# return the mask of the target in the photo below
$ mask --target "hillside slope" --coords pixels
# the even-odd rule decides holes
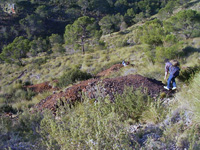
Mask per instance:
[[[22,59],[23,66],[19,66],[15,64],[0,63],[0,149],[59,149],[63,150],[67,149],[82,150],[94,149],[101,150],[119,149],[176,150],[198,150],[200,146],[200,102],[200,32],[198,32],[200,22],[199,18],[195,19],[200,15],[199,8],[200,3],[198,0],[190,1],[184,0],[185,3],[177,8],[171,7],[167,9],[168,16],[164,20],[158,14],[142,21],[125,30],[107,35],[101,37],[100,45],[92,43],[92,49],[88,48],[84,56],[79,51],[75,51],[71,54],[67,53],[50,53],[44,52],[40,53],[36,56]],[[177,59],[180,63],[181,71],[180,76],[176,78],[177,84],[177,91],[167,91],[162,87],[167,83],[164,79],[164,58]],[[79,77],[86,72],[92,74],[94,78],[83,81]],[[125,67],[121,64],[122,60],[129,61],[131,65]],[[72,82],[71,75],[77,76]],[[57,88],[58,83],[62,83],[61,87]],[[191,20],[187,15],[195,18]],[[196,30],[190,30],[192,26]],[[191,35],[189,38],[184,35]],[[182,3],[183,1],[175,0]]]
[[[123,94],[125,88],[133,88],[133,92],[134,91],[140,88],[143,93],[147,93],[150,96],[155,98],[161,96],[159,95],[163,92],[167,95],[174,93],[174,91],[168,91],[163,88],[164,84],[161,82],[154,79],[146,78],[140,75],[130,75],[126,76],[120,77],[109,79],[109,78],[101,80],[97,79],[92,79],[85,81],[83,81],[66,89],[65,91],[62,91],[56,94],[49,96],[45,99],[42,100],[34,107],[42,111],[46,108],[50,109],[51,110],[56,111],[58,104],[61,100],[63,104],[64,103],[73,103],[79,101],[79,102],[84,100],[83,95],[87,96],[89,98],[87,99],[92,99],[96,101],[100,98],[104,99],[108,96],[111,102],[115,101],[114,95],[117,94]]]

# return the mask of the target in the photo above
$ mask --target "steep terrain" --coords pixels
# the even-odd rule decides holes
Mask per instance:
[[[178,20],[179,17],[185,19],[186,15],[177,16],[178,18],[170,20],[171,16],[176,16],[179,11],[187,9],[197,10],[199,15],[200,5],[199,0],[193,0],[189,3],[188,0],[171,0],[172,4],[162,10],[165,15],[162,19],[162,12],[156,15],[146,19],[141,13],[136,15],[135,19],[139,18],[140,22],[126,29],[123,29],[119,32],[103,35],[101,38],[102,45],[86,49],[85,56],[77,51],[73,54],[63,53],[49,53],[43,52],[30,58],[22,59],[25,66],[18,66],[14,64],[8,64],[0,61],[0,149],[83,149],[138,149],[179,150],[184,150],[199,149],[200,145],[200,94],[200,89],[199,85],[200,81],[199,67],[200,61],[200,39],[198,31],[199,21],[197,20],[196,24],[189,22],[189,26],[197,28],[188,31],[194,31],[194,35],[187,39],[184,38],[183,33],[187,31],[182,26],[178,32],[176,28],[172,31],[170,27],[163,27],[165,21],[177,28],[181,25],[190,20],[190,16],[186,21]],[[164,84],[162,82],[164,75],[164,58],[175,59],[179,59],[181,66],[181,75],[176,79],[178,88],[178,91],[168,91],[163,88]],[[57,7],[55,3],[53,16],[43,18],[45,25],[44,33],[49,36],[52,33],[57,33],[64,34],[64,27],[68,21],[68,15],[62,12],[73,10]],[[16,25],[12,22],[12,18],[8,18],[0,16],[0,37],[3,39],[0,43],[0,50],[3,45],[11,42],[6,37],[13,24],[14,28],[10,31],[9,36],[15,38],[14,33],[19,27],[19,17]],[[77,82],[78,79],[70,83],[66,80],[61,80],[63,76],[67,78],[70,71],[75,68],[91,73],[95,77],[88,80]],[[62,112],[58,110],[61,104],[73,104],[78,102],[77,107],[66,106]],[[155,38],[161,38],[162,44],[157,45],[147,42]],[[121,64],[116,64],[123,60],[130,61],[132,65],[125,67]],[[55,88],[60,81],[63,83],[62,89]],[[18,35],[24,35],[25,31],[20,30]],[[174,8],[173,6],[175,1],[180,4]],[[143,28],[148,30],[142,30],[140,34],[138,30]],[[34,85],[25,86],[27,82]],[[154,21],[157,17],[161,21]],[[50,42],[47,49],[51,49]],[[35,15],[38,20],[38,15],[30,11]],[[32,29],[30,25],[26,29]],[[44,113],[45,109],[50,110]],[[35,113],[30,113],[31,109]],[[151,97],[149,100],[147,94]],[[186,4],[181,5],[181,2]],[[38,42],[43,40],[38,39]],[[138,92],[139,89],[142,93]]]
[[[167,94],[171,94],[172,92],[171,91],[167,91],[163,88],[164,84],[161,82],[154,79],[147,78],[140,75],[127,75],[129,76],[125,76],[114,78],[107,78],[102,80],[98,79],[92,79],[85,81],[83,81],[66,89],[65,91],[60,91],[59,93],[51,95],[44,99],[39,102],[35,107],[36,108],[42,111],[46,108],[50,109],[51,110],[56,111],[57,105],[59,101],[60,100],[65,103],[65,102],[69,103],[77,101],[82,101],[83,99],[83,94],[87,94],[86,95],[89,99],[93,99],[98,100],[99,97],[106,98],[104,97],[109,96],[109,98],[113,103],[114,99],[114,94],[119,93],[117,94],[121,94],[125,91],[125,87],[132,87],[134,91],[135,90],[139,88],[141,88],[142,92],[147,93],[152,97],[157,97],[162,92],[166,93]]]
[[[105,77],[110,75],[111,74],[120,70],[123,66],[122,64],[116,64],[111,67],[101,72],[96,75],[97,78],[101,77]]]

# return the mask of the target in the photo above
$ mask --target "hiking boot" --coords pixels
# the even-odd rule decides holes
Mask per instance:
[[[176,90],[176,87],[173,87],[172,90]]]
[[[171,90],[166,86],[163,87],[167,90]]]

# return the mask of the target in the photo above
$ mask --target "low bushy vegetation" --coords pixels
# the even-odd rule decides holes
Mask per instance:
[[[73,69],[65,73],[59,78],[56,86],[58,86],[60,88],[68,86],[70,84],[74,83],[78,81],[86,80],[93,77],[92,76],[92,75],[86,72],[84,72],[78,69],[79,68],[74,68],[76,69]]]
[[[200,87],[199,83],[200,79],[200,72],[197,72],[192,78],[191,80],[190,78],[190,85],[183,89],[182,92],[177,95],[177,98],[182,106],[186,108],[186,110],[191,111],[193,114],[194,119],[195,117],[195,121],[198,125],[200,123],[199,121],[200,113],[199,109],[200,105],[199,101],[200,97],[199,92],[200,92],[200,88],[198,87]]]
[[[73,149],[128,149],[139,148],[139,144],[135,141],[131,139],[131,135],[128,131],[129,125],[139,122],[143,117],[143,121],[148,121],[141,115],[146,111],[151,111],[151,107],[154,102],[146,95],[142,94],[139,90],[132,92],[132,89],[128,89],[121,95],[116,95],[115,101],[111,103],[109,98],[104,99],[100,98],[97,100],[90,100],[86,98],[84,102],[76,105],[72,108],[67,105],[59,108],[57,120],[52,116],[48,113],[44,115],[44,118],[41,122],[41,133],[45,144],[48,148]],[[155,107],[154,110],[159,112],[159,107]],[[153,118],[150,115],[148,119]],[[157,119],[156,121],[162,121]],[[126,123],[129,122],[129,124]]]
[[[199,22],[200,14],[198,8],[189,8],[200,2],[185,0],[173,0],[157,1],[147,0],[128,2],[124,0],[110,1],[104,1],[94,0],[87,3],[83,0],[69,2],[59,1],[40,2],[36,1],[26,2],[17,2],[18,12],[22,18],[15,18],[20,30],[16,30],[17,24],[13,27],[1,28],[0,45],[0,149],[24,149],[19,145],[28,144],[28,149],[159,149],[200,149],[200,117],[199,88],[200,78],[199,74],[200,64],[200,41]],[[164,58],[180,60],[181,73],[177,79],[177,90],[172,97],[166,97],[166,93],[161,93],[161,96],[153,99],[137,90],[128,89],[121,95],[115,95],[115,100],[111,103],[109,98],[89,99],[85,97],[83,103],[78,103],[73,106],[65,104],[60,106],[55,116],[50,112],[44,110],[43,114],[36,112],[32,113],[35,104],[53,93],[49,91],[38,94],[30,90],[25,89],[24,86],[53,80],[56,87],[64,88],[79,81],[90,79],[94,75],[124,60],[129,61],[131,65],[124,67],[117,72],[110,74],[108,78],[137,73],[150,78],[164,81]],[[130,131],[135,125],[137,130]],[[45,23],[48,29],[43,28]],[[158,12],[156,16],[150,16]],[[84,54],[80,53],[81,49]]]
[[[100,97],[96,100],[85,98],[85,100],[82,104],[78,103],[73,106],[66,105],[60,106],[57,112],[56,119],[51,112],[46,111],[43,116],[39,113],[29,113],[26,109],[22,114],[18,114],[20,118],[16,121],[7,120],[5,117],[1,116],[2,121],[0,126],[3,128],[7,125],[8,131],[4,134],[8,134],[10,132],[17,134],[21,140],[20,141],[37,141],[41,136],[43,141],[40,146],[43,146],[47,148],[72,149],[118,149],[130,149],[139,147],[139,143],[132,139],[131,141],[131,135],[128,131],[129,126],[141,122],[145,122],[152,119],[155,114],[151,113],[153,116],[148,116],[148,119],[142,115],[146,112],[151,112],[153,111],[160,112],[160,107],[157,107],[157,105],[152,99],[145,94],[142,94],[139,89],[133,92],[132,93],[133,89],[128,89],[121,95],[115,95],[115,101],[111,102],[108,98],[103,99]],[[163,120],[161,119],[155,118],[155,123]],[[155,104],[156,107],[152,109]],[[11,128],[14,126],[15,124],[15,128]]]

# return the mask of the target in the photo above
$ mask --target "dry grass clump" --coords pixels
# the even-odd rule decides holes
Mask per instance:
[[[200,106],[200,83],[199,85],[200,81],[200,74],[198,71],[194,77],[189,86],[186,87],[182,89],[182,90],[178,95],[177,93],[176,99],[178,100],[182,107],[183,107],[187,110],[192,112],[194,117],[194,121],[199,124],[200,124],[200,108],[199,110]]]
[[[131,119],[136,122],[138,121],[141,116],[142,112],[148,109],[148,101],[150,104],[150,99],[137,90],[132,94],[132,89],[126,91],[123,95],[116,95],[115,103],[110,103],[109,99],[103,99],[99,98],[98,101],[86,99],[82,104],[78,104],[73,107],[67,105],[63,107],[60,107],[57,118],[60,118],[57,120],[53,119],[50,114],[45,114],[44,119],[41,121],[40,132],[47,147],[65,149],[127,149],[131,149],[139,147],[138,143],[133,140],[130,141],[130,135],[126,129],[126,121]]]

